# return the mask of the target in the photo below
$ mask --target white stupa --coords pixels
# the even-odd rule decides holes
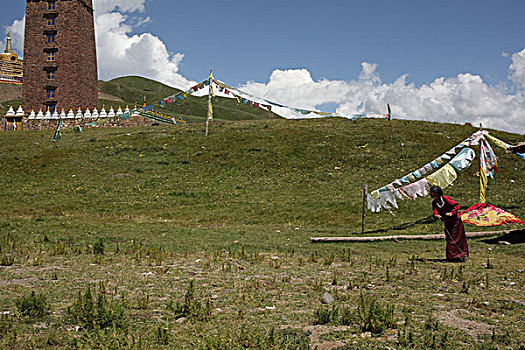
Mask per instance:
[[[75,117],[75,115],[73,111],[72,110],[71,108],[68,113],[66,118],[70,119],[74,119]]]
[[[60,115],[60,119],[65,119],[67,116],[64,110],[65,109],[62,109]]]
[[[33,108],[29,115],[28,119],[34,119],[36,118],[36,114],[34,110]]]
[[[24,115],[24,109],[23,111],[21,104],[16,112],[16,116],[19,117],[23,117]]]
[[[10,106],[10,107],[6,113],[6,116],[15,116],[15,112],[12,106]]]
[[[110,110],[108,114],[108,117],[111,118],[115,117],[115,112],[112,106],[111,105]]]
[[[45,114],[44,119],[51,119],[52,117],[52,115],[49,109],[50,108],[48,108]]]
[[[98,110],[96,107],[93,109],[92,118],[98,118],[99,116]]]
[[[36,116],[36,119],[44,119],[44,114],[41,109],[40,109]]]
[[[81,119],[83,116],[83,114],[80,107],[79,108],[76,114],[75,118],[77,119]]]
[[[106,111],[105,108],[106,107],[102,107],[99,117],[100,115],[100,118],[107,118],[107,116],[108,116]]]
[[[90,118],[92,117],[91,112],[89,109],[90,108],[87,108],[84,114],[84,118]]]

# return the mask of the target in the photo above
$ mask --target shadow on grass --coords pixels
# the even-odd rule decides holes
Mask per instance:
[[[481,241],[488,244],[497,244],[502,241],[508,242],[512,244],[520,244],[525,243],[525,229],[520,229],[522,230],[514,230],[502,236],[497,237],[483,240]]]
[[[379,229],[367,231],[364,232],[366,233],[383,233],[391,231],[401,231],[414,226],[419,225],[430,224],[437,220],[431,215],[424,218],[417,220],[413,222],[409,222],[393,226],[389,228]]]

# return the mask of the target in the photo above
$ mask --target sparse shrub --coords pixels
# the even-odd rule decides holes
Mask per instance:
[[[13,317],[9,314],[0,314],[0,339],[12,332],[13,328]]]
[[[156,334],[156,340],[157,344],[164,345],[168,345],[169,341],[170,331],[169,329],[161,327],[157,327]]]
[[[102,238],[101,238],[94,244],[93,249],[93,254],[98,255],[104,255],[105,247]]]
[[[211,318],[211,303],[209,299],[205,302],[201,302],[195,298],[195,289],[194,282],[195,281],[191,280],[185,295],[183,303],[175,303],[175,306],[172,301],[168,305],[168,309],[172,310],[177,318],[185,317],[191,320],[198,321],[209,321]]]
[[[394,311],[394,306],[390,305],[382,306],[376,297],[369,297],[362,293],[361,292],[357,313],[361,324],[360,325],[363,332],[367,332],[368,331],[374,334],[382,334],[386,329],[394,328],[395,324]]]
[[[22,297],[16,300],[15,303],[18,310],[22,316],[27,317],[35,318],[42,317],[48,314],[50,308],[45,295],[43,294],[37,294],[32,290],[31,294]]]
[[[14,264],[15,260],[15,256],[14,255],[3,253],[0,259],[0,266],[11,266]]]
[[[334,305],[331,309],[323,307],[316,310],[315,309],[314,316],[314,324],[319,325],[323,325],[325,324],[337,322],[339,315],[339,309]]]
[[[243,327],[239,329],[234,329],[225,334],[221,333],[214,335],[208,335],[206,342],[206,349],[211,350],[234,349],[277,349],[300,350],[309,350],[310,346],[309,333],[300,330],[290,329],[275,330],[274,328],[266,330],[255,327]]]
[[[73,304],[73,305],[68,308],[67,312],[72,323],[89,330],[103,329],[108,327],[119,328],[126,328],[127,324],[124,309],[121,303],[108,301],[107,296],[100,293],[96,296],[91,292],[91,288],[88,287],[84,293],[79,292],[77,298]]]

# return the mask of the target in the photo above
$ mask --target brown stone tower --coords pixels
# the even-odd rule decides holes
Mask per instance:
[[[26,12],[24,54],[23,105],[25,111],[54,109],[77,110],[80,106],[83,110],[98,106],[98,77],[92,0],[26,0]]]

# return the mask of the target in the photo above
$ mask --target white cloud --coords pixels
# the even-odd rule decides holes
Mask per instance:
[[[510,78],[517,87],[520,88],[525,89],[525,48],[522,50],[512,55],[512,63],[509,68],[511,72]]]
[[[165,45],[159,38],[149,33],[143,33],[139,35],[131,35],[133,28],[126,23],[127,16],[119,12],[110,12],[97,15],[96,20],[96,28],[99,71],[99,78],[105,80],[119,76],[138,75],[153,79],[175,87],[188,88],[192,83],[177,72],[184,55],[179,53],[173,55],[169,54]]]
[[[480,76],[467,73],[450,78],[441,77],[428,84],[419,87],[412,83],[407,82],[408,75],[403,75],[390,84],[382,83],[374,64],[363,62],[361,73],[358,80],[348,81],[313,80],[310,73],[306,69],[290,70],[277,70],[272,73],[268,83],[249,82],[239,87],[242,91],[279,103],[298,108],[313,109],[325,103],[334,103],[338,105],[337,112],[349,114],[358,113],[385,113],[387,102],[391,105],[394,117],[409,119],[459,123],[469,122],[478,125],[482,123],[484,127],[516,132],[525,133],[525,95],[523,91],[512,93],[501,87],[489,86]],[[510,68],[513,73],[512,80],[519,88],[525,86],[525,49],[519,53],[513,55],[513,64]],[[285,117],[293,117],[289,112]]]
[[[169,85],[183,89],[195,84],[178,73],[180,63],[184,57],[182,53],[170,54],[161,39],[151,33],[131,34],[134,30],[150,20],[149,18],[128,17],[130,13],[141,12],[145,11],[145,0],[94,0],[99,72],[99,78],[105,80],[111,79],[120,76],[137,75],[153,79]]]

